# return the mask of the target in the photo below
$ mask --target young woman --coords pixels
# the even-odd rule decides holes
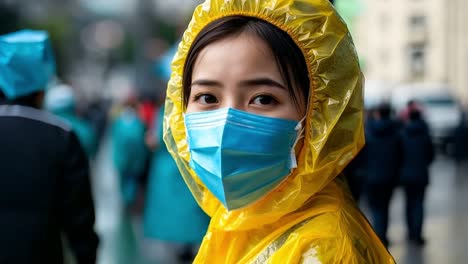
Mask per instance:
[[[187,184],[200,205],[213,218],[194,263],[394,263],[393,259],[377,237],[355,204],[340,173],[363,146],[363,120],[362,76],[353,44],[347,29],[329,2],[324,0],[258,1],[210,0],[197,7],[173,61],[165,108],[164,139]]]

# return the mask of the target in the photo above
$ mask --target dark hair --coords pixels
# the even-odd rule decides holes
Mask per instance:
[[[194,65],[199,54],[205,47],[212,43],[232,35],[239,34],[245,32],[254,34],[266,42],[276,60],[280,72],[287,86],[291,98],[296,106],[300,109],[300,104],[299,99],[302,94],[304,98],[304,105],[307,105],[310,83],[307,65],[303,53],[290,36],[286,32],[267,22],[254,17],[240,16],[229,16],[217,20],[204,27],[195,39],[189,51],[188,56],[185,62],[183,76],[183,97],[184,107],[187,106],[191,90],[192,74]]]
[[[412,120],[420,120],[421,118],[421,112],[418,110],[411,110],[409,113],[409,119]]]
[[[40,108],[40,105],[38,105],[38,96],[40,96],[44,93],[43,91],[39,91],[26,95],[18,97],[14,99],[8,99],[5,94],[1,91],[0,92],[0,103],[3,104],[16,104],[20,105],[33,107],[38,108]]]
[[[390,119],[391,114],[392,110],[391,105],[388,103],[383,103],[379,106],[378,110],[379,114],[382,119]]]

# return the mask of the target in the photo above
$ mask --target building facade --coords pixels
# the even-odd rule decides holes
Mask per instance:
[[[447,51],[448,55],[447,68],[449,82],[458,89],[459,94],[463,100],[466,109],[468,109],[468,25],[468,18],[467,14],[468,8],[468,1],[464,0],[452,0],[447,2],[451,3],[447,10],[447,26],[446,31],[448,35],[447,38]]]
[[[402,84],[420,83],[441,84],[447,84],[464,104],[468,104],[468,48],[468,18],[465,13],[468,9],[468,0],[361,0],[362,7],[359,14],[356,18],[353,33],[358,51],[362,60],[363,68],[367,79],[376,80],[396,86]]]

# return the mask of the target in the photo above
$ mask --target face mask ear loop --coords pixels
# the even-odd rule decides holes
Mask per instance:
[[[189,142],[188,136],[189,137],[188,129],[186,123],[186,113],[184,113],[186,112],[182,113],[184,125],[186,138],[186,141]],[[190,151],[190,144],[187,144],[188,151]]]
[[[295,129],[297,131],[297,136],[295,141],[291,149],[290,156],[290,169],[292,170],[295,168],[297,168],[297,160],[295,150],[295,148],[297,144],[304,136],[305,126],[302,125],[306,118],[306,116],[304,116],[298,123]]]

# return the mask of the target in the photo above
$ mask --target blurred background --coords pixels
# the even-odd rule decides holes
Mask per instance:
[[[99,263],[189,263],[196,249],[196,243],[165,243],[150,234],[151,216],[147,216],[155,173],[161,150],[159,117],[170,72],[169,65],[179,39],[190,19],[194,8],[202,0],[0,0],[0,35],[24,28],[43,29],[49,32],[56,55],[58,75],[50,91],[63,90],[49,95],[49,110],[61,115],[56,103],[68,95],[72,99],[73,115],[88,126],[88,137],[81,136],[92,163],[93,185],[97,214],[96,227],[100,236]],[[405,196],[400,188],[396,189],[390,203],[389,249],[399,263],[465,263],[468,256],[468,202],[467,130],[468,90],[468,42],[468,1],[464,0],[334,0],[334,5],[348,25],[353,36],[366,80],[365,105],[369,115],[383,103],[391,104],[393,119],[403,122],[405,112],[411,107],[408,102],[413,102],[427,124],[436,150],[435,160],[430,166],[430,183],[427,188],[425,202],[424,245],[413,245],[406,240],[405,209]],[[128,141],[134,146],[140,144],[142,150],[127,151]],[[363,199],[360,204],[365,213],[369,214],[367,202]],[[173,249],[177,260],[163,255]],[[171,204],[170,198],[162,203]]]

